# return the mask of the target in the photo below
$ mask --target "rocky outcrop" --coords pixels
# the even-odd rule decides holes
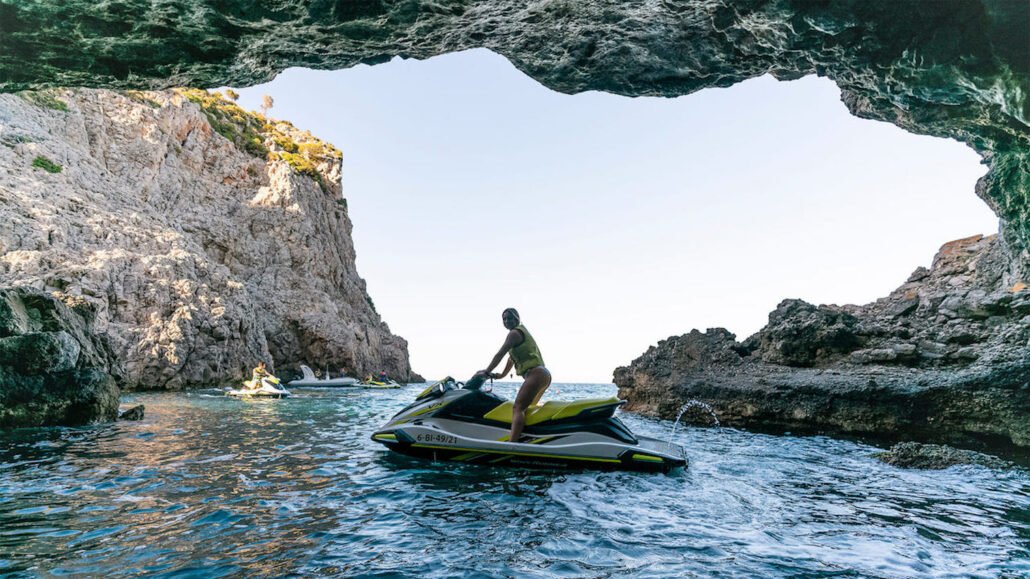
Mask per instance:
[[[1006,246],[1001,238],[976,236],[943,245],[930,268],[919,268],[891,296],[863,306],[815,306],[799,300],[785,300],[769,317],[769,325],[742,342],[722,328],[666,339],[627,366],[616,369],[614,379],[631,410],[672,419],[682,405],[693,398],[711,405],[724,425],[764,430],[840,434],[949,443],[961,446],[1030,448],[1030,287],[1010,274]]]
[[[660,2],[463,0],[390,2],[376,0],[251,2],[234,7],[208,0],[172,0],[158,4],[136,0],[111,0],[98,12],[93,2],[73,0],[62,2],[0,3],[0,91],[67,85],[133,88],[246,85],[266,80],[287,67],[341,68],[401,56],[419,58],[477,47],[492,49],[550,88],[565,92],[599,90],[628,95],[678,96],[709,87],[723,87],[767,73],[784,80],[815,73],[835,80],[846,105],[857,116],[890,122],[912,132],[962,140],[979,153],[989,169],[975,190],[1000,217],[1004,243],[991,241],[1000,277],[1019,282],[1030,269],[1030,136],[1027,99],[1030,76],[1026,29],[1030,4],[1021,0],[944,0],[936,2],[823,2],[792,0],[678,0]],[[634,388],[636,407],[656,409],[663,401],[674,404],[681,391],[667,397],[663,388],[685,388],[696,379],[720,392],[763,386],[770,393],[736,409],[739,419],[860,431],[926,426],[926,436],[993,437],[1026,443],[1022,389],[1013,403],[1005,398],[1025,381],[1025,366],[1017,349],[1024,298],[1016,291],[955,276],[948,278],[971,290],[889,300],[892,313],[785,303],[768,333],[741,344],[719,332],[668,340],[622,373],[624,388]],[[842,405],[852,410],[837,418],[807,420],[803,414],[832,415],[842,391],[859,401],[883,396],[898,407]],[[810,394],[812,407],[791,418],[794,397],[776,409],[771,402],[781,390]],[[953,401],[963,395],[972,406],[959,413]],[[46,159],[39,159],[41,172],[56,168]],[[752,419],[764,407],[769,419]]]
[[[139,421],[144,419],[145,415],[145,406],[141,404],[132,407],[124,411],[119,412],[117,419],[123,421]]]
[[[0,284],[52,292],[90,306],[96,330],[108,336],[123,387],[174,389],[223,384],[240,380],[261,359],[281,369],[299,363],[361,372],[385,371],[402,380],[410,375],[406,342],[391,333],[376,311],[357,272],[346,201],[340,187],[340,152],[286,123],[244,111],[227,100],[199,91],[128,93],[83,89],[0,96],[0,222]]]
[[[0,428],[55,425],[81,425],[99,421],[113,420],[117,413],[120,392],[111,373],[118,370],[112,367],[113,360],[105,339],[93,332],[94,309],[85,302],[73,300],[71,307],[44,293],[26,289],[0,289]]]
[[[877,454],[875,457],[887,464],[904,468],[929,469],[942,469],[958,465],[977,465],[995,469],[1001,469],[1013,466],[1009,462],[996,457],[968,450],[961,450],[941,445],[923,444],[911,442],[895,444],[889,451]]]
[[[249,2],[238,6],[211,0],[169,0],[156,4],[139,0],[109,0],[100,11],[88,0],[0,3],[0,91],[55,86],[142,88],[241,86],[264,82],[289,66],[334,69],[384,61],[393,56],[423,58],[482,46],[508,57],[519,69],[557,91],[601,90],[626,95],[678,96],[709,87],[723,87],[767,73],[786,80],[813,73],[831,78],[841,87],[844,103],[858,116],[891,122],[911,132],[959,139],[975,149],[990,168],[976,190],[999,215],[1018,268],[1027,269],[1030,265],[1030,172],[1028,23],[1030,6],[1025,0],[852,1],[766,0],[672,0],[664,2],[463,0],[387,2],[382,0]]]

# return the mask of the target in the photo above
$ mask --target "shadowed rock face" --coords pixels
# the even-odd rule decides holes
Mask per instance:
[[[627,367],[616,368],[614,380],[631,410],[672,419],[683,404],[695,398],[712,406],[724,425],[763,430],[867,436],[889,440],[916,440],[979,448],[1015,448],[1024,455],[1030,447],[1030,288],[1007,274],[1004,242],[999,238],[978,236],[944,244],[930,269],[920,268],[888,297],[863,306],[815,306],[799,300],[784,300],[769,317],[769,325],[741,343],[724,328],[693,332],[659,342]]]
[[[858,116],[891,122],[911,132],[959,139],[980,153],[991,170],[978,184],[977,192],[1003,220],[1002,229],[1012,249],[1013,267],[1024,271],[1030,263],[1030,138],[1028,134],[1030,71],[1030,4],[1022,0],[899,0],[840,2],[804,0],[677,0],[650,2],[544,0],[533,2],[506,0],[275,0],[229,3],[210,0],[109,0],[101,11],[90,1],[17,2],[0,0],[0,91],[53,86],[160,88],[175,86],[244,86],[266,81],[288,66],[334,69],[384,61],[394,56],[421,58],[482,46],[501,54],[538,81],[560,92],[599,90],[626,95],[680,96],[707,87],[723,87],[767,73],[786,80],[813,73],[832,78],[841,88],[845,104]]]
[[[71,300],[71,307],[47,294],[27,289],[0,289],[0,428],[57,425],[81,425],[99,421],[113,420],[118,413],[119,391],[111,374],[118,372],[106,340],[94,332],[95,309],[83,300]]]

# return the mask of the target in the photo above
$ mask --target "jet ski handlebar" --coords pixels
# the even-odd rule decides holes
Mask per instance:
[[[463,388],[471,390],[479,390],[483,385],[489,377],[489,376],[485,374],[481,374],[477,373],[471,378],[465,382]]]
[[[456,389],[477,390],[483,389],[484,384],[488,378],[492,384],[492,378],[484,374],[477,374],[465,382],[460,382],[449,376],[431,385],[416,397],[416,401],[441,396],[448,391]],[[493,388],[487,388],[483,391],[488,392]]]

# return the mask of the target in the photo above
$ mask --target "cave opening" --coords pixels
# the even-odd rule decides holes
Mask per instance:
[[[971,191],[984,170],[973,150],[952,140],[910,134],[890,124],[859,119],[848,113],[832,80],[811,76],[785,83],[768,76],[672,99],[617,96],[598,92],[564,95],[545,88],[490,50],[478,49],[419,61],[395,59],[390,63],[329,72],[290,68],[268,84],[239,89],[239,105],[258,111],[265,94],[273,97],[272,117],[288,119],[342,149],[343,192],[352,216],[360,269],[383,317],[410,342],[412,366],[431,375],[457,372],[490,349],[498,311],[517,304],[546,338],[557,372],[571,380],[608,381],[611,370],[659,339],[695,328],[728,327],[741,340],[760,328],[781,298],[800,298],[813,303],[866,303],[888,294],[948,240],[997,230],[997,216]]]

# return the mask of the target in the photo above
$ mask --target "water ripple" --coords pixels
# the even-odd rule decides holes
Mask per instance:
[[[416,389],[397,391],[309,391],[284,401],[242,401],[198,394],[144,394],[128,396],[126,402],[147,404],[147,420],[92,428],[25,429],[0,434],[0,574],[15,576],[66,575],[189,577],[309,575],[391,577],[717,577],[721,576],[1030,577],[1030,477],[1025,470],[999,472],[972,466],[933,472],[901,470],[874,461],[870,446],[830,439],[764,436],[728,429],[687,429],[676,436],[688,449],[690,469],[673,475],[580,472],[552,473],[428,463],[388,454],[368,438],[370,432],[410,399]],[[671,423],[624,415],[633,430],[663,439],[669,435]],[[561,385],[562,397],[609,394],[611,386]]]

